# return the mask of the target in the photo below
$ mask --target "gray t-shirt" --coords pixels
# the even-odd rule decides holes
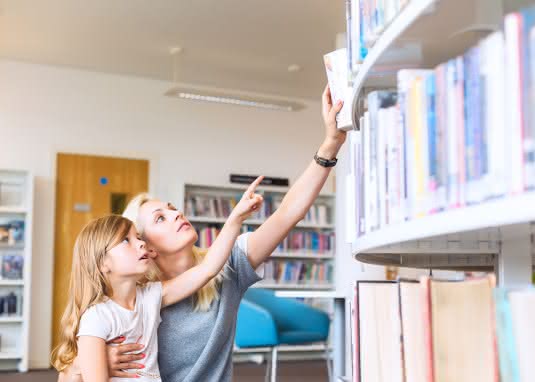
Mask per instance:
[[[247,258],[247,241],[249,233],[239,236],[233,248],[228,263],[230,267],[226,267],[226,276],[220,288],[220,297],[212,303],[211,308],[207,311],[195,311],[191,298],[185,299],[174,305],[164,308],[161,312],[162,321],[158,331],[160,373],[163,382],[230,382],[232,378],[232,357],[238,308],[243,295],[247,289],[261,278],[251,266]]]

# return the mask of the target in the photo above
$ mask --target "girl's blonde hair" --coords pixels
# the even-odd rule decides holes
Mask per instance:
[[[113,292],[111,287],[101,269],[102,264],[108,250],[122,242],[127,235],[133,225],[131,221],[119,215],[109,215],[89,222],[78,235],[74,247],[74,253],[70,280],[69,295],[67,306],[61,320],[62,329],[60,343],[54,350],[52,354],[52,364],[58,371],[62,371],[72,363],[78,352],[77,343],[77,334],[81,316],[88,308],[112,296]]]
[[[219,288],[223,278],[223,271],[218,276],[212,279],[202,288],[197,291],[194,296],[194,309],[197,311],[205,311],[209,310],[211,303],[219,297]],[[123,213],[123,216],[131,220],[144,240],[146,240],[144,233],[144,228],[139,220],[139,211],[142,206],[149,201],[156,199],[145,193],[141,193],[131,200]],[[208,250],[193,246],[194,265],[201,263]],[[155,281],[160,279],[160,272],[154,263],[154,267],[148,272],[147,281]]]

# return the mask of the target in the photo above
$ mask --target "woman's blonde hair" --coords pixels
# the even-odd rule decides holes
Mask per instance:
[[[65,311],[61,320],[61,337],[59,345],[55,348],[52,354],[52,364],[58,371],[62,371],[72,363],[78,352],[77,341],[77,334],[81,316],[88,308],[112,296],[113,292],[110,285],[101,269],[102,264],[108,250],[122,242],[127,235],[133,225],[131,221],[119,215],[110,215],[90,221],[79,234],[75,242],[69,289],[70,293]]]
[[[205,311],[209,310],[211,303],[219,297],[219,288],[223,278],[223,271],[218,276],[209,281],[204,287],[198,290],[194,296],[194,309],[197,311]],[[145,241],[146,237],[144,234],[144,228],[139,220],[139,211],[142,206],[149,201],[156,199],[145,193],[141,193],[131,200],[123,213],[123,216],[131,220],[135,225],[139,233]],[[193,246],[192,250],[194,259],[194,265],[199,264],[203,259],[208,251],[209,250]],[[154,268],[149,271],[147,277],[147,281],[155,281],[160,279],[160,272],[154,263]]]

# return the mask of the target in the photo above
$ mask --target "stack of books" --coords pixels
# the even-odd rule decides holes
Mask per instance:
[[[425,382],[462,381],[494,382],[498,380],[516,382],[526,382],[535,380],[535,369],[531,360],[535,349],[535,330],[531,329],[535,318],[535,290],[531,288],[514,290],[495,288],[493,274],[485,277],[460,281],[437,280],[425,277],[418,281],[403,280],[396,282],[359,281],[355,284],[351,310],[352,316],[353,369],[355,382],[376,381],[392,382],[397,381]]]

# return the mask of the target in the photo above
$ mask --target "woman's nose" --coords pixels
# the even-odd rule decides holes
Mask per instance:
[[[179,218],[183,218],[184,216],[182,212],[178,211],[177,210],[175,220],[178,220]]]

